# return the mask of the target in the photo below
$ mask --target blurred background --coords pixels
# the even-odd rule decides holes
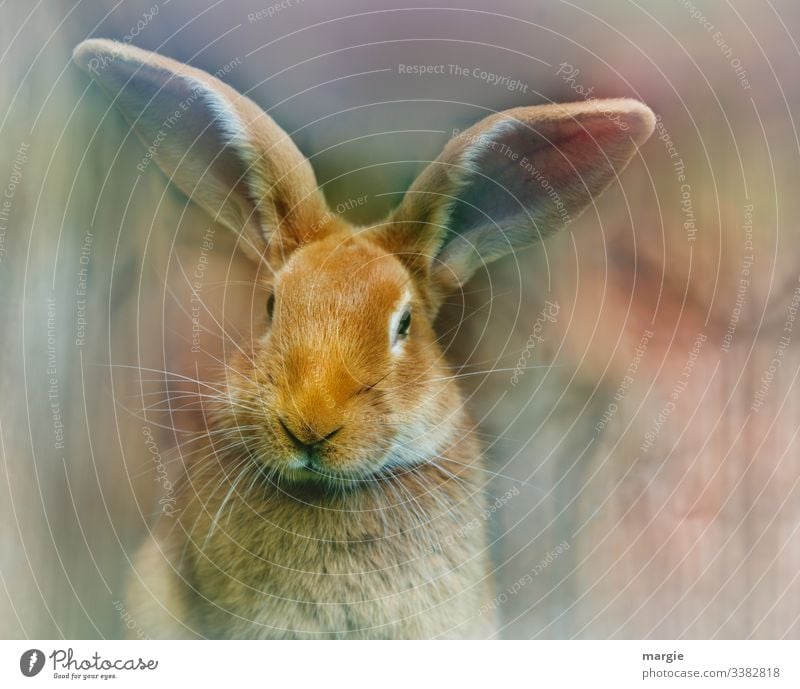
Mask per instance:
[[[501,636],[511,638],[775,638],[800,636],[800,407],[798,403],[800,270],[798,242],[800,139],[792,116],[800,102],[800,5],[789,0],[762,3],[673,0],[437,2],[283,0],[52,0],[46,3],[5,2],[0,9],[0,310],[0,585],[0,637],[121,637],[127,620],[121,600],[129,559],[178,474],[173,446],[193,419],[173,420],[146,406],[164,383],[164,370],[192,376],[226,354],[222,329],[245,338],[259,324],[263,303],[252,294],[252,270],[233,245],[152,166],[137,170],[145,151],[106,98],[69,60],[73,46],[87,37],[110,37],[160,52],[214,73],[261,104],[310,157],[329,203],[355,222],[378,221],[454,132],[499,109],[548,102],[629,95],[647,103],[661,118],[656,133],[598,205],[547,243],[492,265],[446,306],[438,326],[488,450],[486,489],[501,505],[491,515]],[[202,287],[205,356],[191,354],[191,293],[187,283],[209,230],[214,236]],[[403,64],[460,65],[464,74],[405,75]]]

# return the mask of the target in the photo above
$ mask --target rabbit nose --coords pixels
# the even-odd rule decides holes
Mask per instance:
[[[308,455],[327,441],[331,439],[341,430],[341,426],[323,436],[320,436],[309,429],[308,433],[302,434],[292,428],[286,420],[279,418],[278,421],[283,430],[293,445],[299,450]]]

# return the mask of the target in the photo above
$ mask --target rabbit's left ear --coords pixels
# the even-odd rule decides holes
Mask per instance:
[[[381,243],[424,275],[432,290],[439,296],[465,283],[481,265],[531,244],[574,220],[615,178],[654,129],[655,118],[651,110],[634,99],[612,99],[562,105],[537,106],[508,110],[489,117],[452,139],[439,157],[421,173],[387,223],[379,229]]]

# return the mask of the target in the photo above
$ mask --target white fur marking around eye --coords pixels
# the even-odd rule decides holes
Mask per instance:
[[[394,311],[390,319],[389,326],[389,341],[391,344],[391,350],[393,354],[399,354],[402,350],[405,342],[407,338],[403,337],[397,337],[397,330],[402,317],[409,305],[410,297],[410,291],[405,290],[400,300],[398,308]]]

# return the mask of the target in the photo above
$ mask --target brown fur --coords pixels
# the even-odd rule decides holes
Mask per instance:
[[[491,629],[491,615],[479,613],[492,588],[486,538],[480,453],[454,383],[433,344],[434,333],[421,321],[401,364],[382,377],[388,366],[386,347],[350,351],[351,343],[382,343],[385,318],[381,317],[396,301],[409,276],[401,263],[364,238],[336,233],[300,252],[280,274],[273,328],[257,351],[232,361],[226,387],[235,403],[213,403],[209,411],[208,433],[189,460],[180,495],[178,521],[162,517],[157,541],[145,544],[128,599],[129,610],[154,609],[150,587],[162,592],[164,578],[182,583],[178,610],[187,610],[184,628],[169,619],[176,604],[147,632],[154,636],[190,630],[213,637],[391,637],[414,638],[485,636]],[[375,468],[397,426],[409,424],[408,414],[442,420],[441,456],[410,468],[393,468],[375,476]],[[345,426],[324,452],[325,467],[346,472],[343,481],[320,485],[299,481],[307,471],[282,465],[283,458],[292,461],[292,445],[273,417],[266,417],[262,405],[278,411],[296,427],[313,420],[305,432],[318,437]],[[269,459],[270,465],[242,465],[244,450]],[[166,550],[167,560],[153,573],[156,549]],[[298,318],[324,327],[297,328]],[[345,317],[326,321],[332,311]],[[321,297],[309,301],[307,290]]]
[[[86,68],[94,58],[105,65],[94,73],[147,144],[163,125],[163,118],[201,87],[181,125],[156,146],[155,161],[181,189],[235,233],[243,232],[243,247],[260,264],[261,288],[274,296],[274,311],[262,333],[225,358],[223,378],[197,381],[204,431],[181,448],[187,466],[174,516],[162,519],[136,559],[126,606],[150,636],[396,638],[479,637],[491,634],[491,574],[481,487],[485,482],[480,447],[432,325],[446,291],[462,286],[483,263],[528,245],[567,222],[539,181],[532,181],[519,162],[530,159],[556,190],[562,207],[575,217],[610,183],[653,129],[652,112],[630,100],[518,109],[489,117],[459,137],[423,172],[395,213],[378,225],[355,229],[326,210],[309,165],[281,130],[256,105],[203,72],[131,47],[93,39],[76,48],[76,61]],[[407,305],[413,317],[407,338],[396,334],[396,322]],[[298,449],[298,443],[317,444],[313,455]]]

